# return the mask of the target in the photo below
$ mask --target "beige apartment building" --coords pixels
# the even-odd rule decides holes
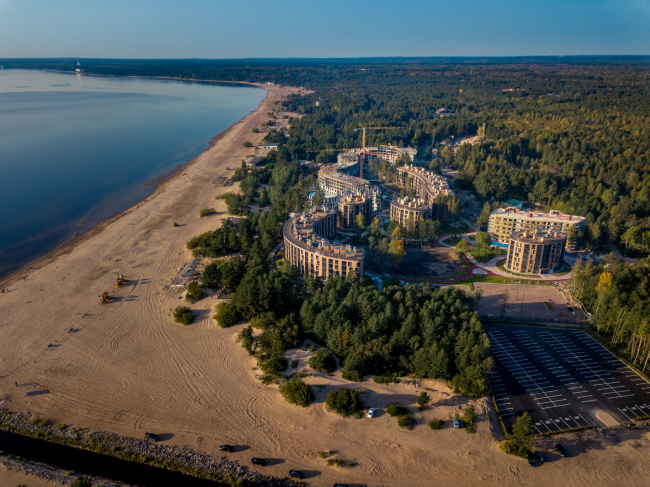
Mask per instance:
[[[420,167],[412,166],[397,167],[398,179],[401,185],[406,187],[411,186],[419,198],[431,207],[430,218],[442,221],[447,221],[450,217],[450,213],[448,208],[445,204],[440,202],[439,196],[454,196],[453,191],[449,188],[447,180],[439,175]]]
[[[405,226],[409,218],[412,217],[414,223],[421,219],[429,219],[431,216],[431,208],[423,199],[417,198],[412,199],[408,197],[400,197],[398,198],[394,198],[390,206],[390,220],[396,220],[401,226]]]
[[[509,243],[511,233],[526,230],[531,230],[540,229],[566,233],[572,228],[580,232],[584,232],[586,228],[586,220],[583,216],[568,215],[556,210],[552,210],[547,213],[535,211],[523,211],[516,208],[509,207],[496,209],[490,216],[488,226],[488,231],[492,240],[501,243]],[[575,250],[575,242],[568,242],[567,249],[571,251]]]
[[[562,269],[567,237],[565,233],[543,229],[516,231],[510,235],[505,268],[513,272],[521,274],[547,274],[556,272]]]
[[[346,277],[353,269],[359,276],[363,276],[364,270],[363,263],[364,253],[362,249],[343,244],[335,245],[329,241],[336,236],[336,212],[322,207],[317,207],[296,216],[286,222],[283,228],[285,251],[285,259],[297,268],[302,275],[308,274],[326,279],[333,276]]]
[[[372,204],[372,198],[368,195],[359,193],[351,195],[343,196],[339,199],[338,206],[339,219],[338,224],[339,228],[346,230],[353,230],[356,226],[356,219],[358,214],[363,214],[365,224],[367,225],[371,222]]]

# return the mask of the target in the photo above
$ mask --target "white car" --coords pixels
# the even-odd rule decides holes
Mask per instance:
[[[370,408],[368,411],[367,416],[369,418],[373,418],[375,414],[375,410],[374,408]]]

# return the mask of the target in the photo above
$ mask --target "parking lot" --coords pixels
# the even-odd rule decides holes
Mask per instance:
[[[486,325],[485,329],[490,339],[492,355],[495,361],[495,369],[489,380],[491,390],[504,423],[509,427],[513,424],[516,417],[526,411],[530,413],[537,433],[568,430],[586,426],[604,427],[612,418],[622,424],[634,422],[634,418],[650,415],[650,383],[587,334],[581,330],[515,326],[498,326]]]

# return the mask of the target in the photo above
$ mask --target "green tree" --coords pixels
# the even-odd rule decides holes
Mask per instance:
[[[304,382],[301,378],[295,377],[287,381],[285,380],[279,387],[279,391],[288,403],[304,407],[308,406],[313,401],[315,397],[312,387]]]
[[[461,238],[461,240],[457,243],[455,247],[455,251],[458,256],[462,258],[469,252],[470,248],[469,244],[465,239]]]
[[[418,408],[421,412],[429,402],[430,400],[430,396],[424,391],[420,393],[420,394],[417,401],[418,407]]]
[[[200,284],[196,282],[192,282],[188,284],[187,291],[185,298],[188,301],[193,303],[202,299],[206,297],[206,295],[203,291]]]
[[[217,304],[215,308],[215,314],[213,317],[217,322],[220,327],[225,328],[233,325],[239,321],[241,317],[235,305],[230,301]]]
[[[326,349],[322,348],[315,351],[312,355],[309,360],[309,365],[310,367],[323,373],[330,373],[334,372],[337,368],[337,364],[335,359],[333,355],[329,353]]]
[[[175,322],[185,325],[189,325],[193,321],[193,317],[191,309],[187,307],[183,306],[178,306],[173,313],[173,317]]]
[[[391,240],[389,245],[388,252],[391,256],[393,265],[398,266],[402,261],[406,254],[405,246],[403,240]]]
[[[355,226],[356,238],[359,239],[361,235],[365,230],[365,218],[363,214],[364,213],[359,213],[355,218]]]
[[[364,408],[358,391],[344,388],[339,389],[328,392],[326,398],[326,404],[329,409],[343,416],[348,416],[359,412]]]
[[[488,233],[484,232],[477,232],[474,238],[475,244],[474,242],[474,247],[475,251],[478,256],[485,256],[489,252],[490,246],[490,237]]]
[[[534,429],[532,419],[527,411],[524,414],[517,417],[511,433],[507,434],[507,438],[502,445],[502,447],[506,453],[526,458],[529,451],[533,449],[535,444]]]
[[[378,217],[374,217],[374,218],[371,223],[370,227],[370,231],[372,236],[377,237],[381,235],[382,220]]]

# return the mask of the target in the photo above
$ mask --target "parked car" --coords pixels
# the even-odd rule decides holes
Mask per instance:
[[[335,483],[334,485],[333,483],[333,487],[349,487],[348,484],[339,483]]]
[[[154,433],[146,432],[144,435],[145,439],[155,441],[153,442],[157,442],[160,441],[160,437]]]
[[[541,463],[543,464],[546,460],[545,456],[539,451],[535,451],[534,454],[540,462]]]
[[[563,457],[568,457],[568,452],[565,447],[561,444],[557,443],[555,446],[556,451]]]
[[[233,452],[233,448],[232,446],[227,444],[222,444],[224,445],[220,445],[219,448],[220,451],[224,451],[229,453]]]
[[[300,479],[304,478],[302,472],[292,469],[288,471],[289,476]]]
[[[530,452],[529,450],[528,455],[528,462],[531,467],[540,466],[543,464],[543,457],[540,456],[539,452]]]
[[[455,418],[453,420],[454,427],[457,428],[461,428],[461,421],[459,419]]]
[[[261,466],[265,466],[266,464],[266,463],[265,459],[261,458],[253,457],[251,460],[251,464]]]
[[[375,416],[376,410],[374,408],[370,408],[368,411],[367,416],[369,418],[373,418]]]

